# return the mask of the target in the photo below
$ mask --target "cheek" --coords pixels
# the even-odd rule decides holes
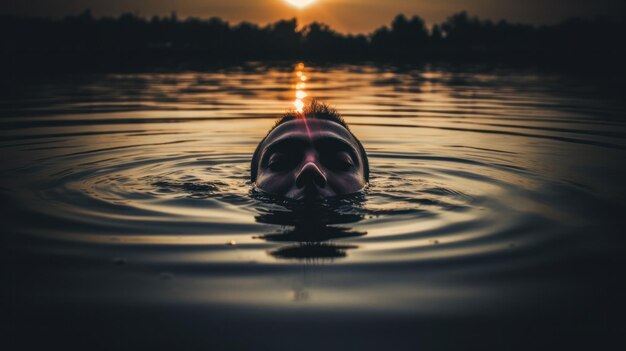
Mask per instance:
[[[329,183],[333,189],[337,194],[347,194],[359,191],[365,186],[365,182],[362,174],[358,173],[349,173],[347,174],[329,174]]]
[[[284,193],[288,191],[294,184],[294,175],[291,173],[281,173],[277,174],[273,173],[270,174],[266,173],[260,173],[257,179],[256,186],[265,191],[277,194]]]

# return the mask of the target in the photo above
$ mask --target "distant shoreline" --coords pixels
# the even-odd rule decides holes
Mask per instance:
[[[12,72],[134,71],[157,69],[200,69],[207,66],[249,61],[301,60],[351,63],[368,61],[375,62],[408,63],[439,62],[509,63],[527,65],[564,67],[595,71],[621,71],[625,57],[622,46],[626,26],[625,22],[602,19],[591,20],[571,19],[556,25],[540,26],[483,20],[463,12],[452,15],[445,21],[428,28],[420,17],[397,15],[390,24],[365,35],[340,34],[322,23],[312,23],[298,30],[297,19],[282,20],[263,27],[245,22],[234,25],[218,18],[178,20],[175,16],[146,19],[127,13],[116,18],[94,18],[88,10],[81,14],[60,19],[30,18],[0,16],[0,29],[5,34],[0,39],[1,71]]]

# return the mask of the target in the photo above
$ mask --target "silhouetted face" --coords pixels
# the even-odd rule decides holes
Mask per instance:
[[[350,132],[338,123],[326,120],[308,119],[306,125],[303,119],[297,119],[282,124],[275,128],[262,143],[258,165],[256,183],[257,187],[269,193],[285,196],[294,199],[312,199],[329,197],[357,192],[365,186],[364,161],[361,157],[358,144]]]

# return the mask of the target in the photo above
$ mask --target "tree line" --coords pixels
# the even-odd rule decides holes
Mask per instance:
[[[58,19],[0,16],[0,46],[5,68],[24,66],[49,65],[90,68],[141,68],[153,64],[172,65],[187,61],[226,62],[249,60],[324,60],[354,62],[359,61],[390,61],[411,62],[431,60],[550,62],[579,64],[609,62],[618,64],[624,57],[621,48],[624,36],[624,22],[605,19],[590,20],[575,18],[557,24],[539,26],[481,19],[464,12],[454,14],[441,23],[428,27],[419,16],[397,15],[390,24],[367,34],[341,34],[323,23],[315,22],[299,28],[297,18],[282,20],[263,26],[247,22],[232,24],[217,17],[206,19],[195,18],[179,19],[174,12],[171,16],[146,18],[129,13],[114,18],[108,17],[96,18],[87,10],[79,15]]]

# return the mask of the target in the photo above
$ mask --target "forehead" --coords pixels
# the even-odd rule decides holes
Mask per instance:
[[[356,141],[350,132],[344,127],[338,123],[326,120],[298,118],[281,124],[277,127],[269,134],[264,142],[265,146],[280,140],[293,138],[300,139],[308,139],[313,140],[323,138],[333,138],[342,140],[350,144],[355,145]]]

